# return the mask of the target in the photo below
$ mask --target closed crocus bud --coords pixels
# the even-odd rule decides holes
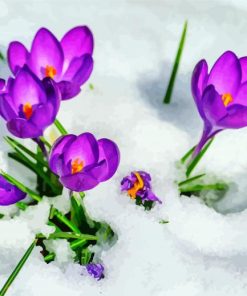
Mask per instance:
[[[80,192],[92,189],[100,183],[108,180],[114,175],[118,167],[120,159],[120,153],[116,144],[112,141],[108,139],[103,139],[97,140],[92,133],[84,133],[78,136],[72,134],[60,137],[53,145],[49,159],[49,165],[52,171],[60,177],[60,182],[67,188],[73,191]]]
[[[90,263],[86,265],[86,267],[88,274],[95,278],[95,279],[99,280],[103,278],[104,276],[104,266],[102,264],[98,263]]]
[[[25,198],[26,197],[26,193],[25,193],[20,190],[15,186],[8,182],[4,177],[0,176],[0,206],[5,206],[9,205],[14,204],[19,201]]]
[[[60,105],[60,94],[58,89],[51,79],[47,78],[41,81],[31,72],[27,66],[24,66],[17,74],[15,79],[10,78],[4,92],[0,94],[0,114],[6,121],[8,130],[17,137],[22,138],[35,138],[41,136],[46,128],[54,122]]]
[[[193,96],[200,115],[204,122],[204,131],[201,139],[194,153],[194,157],[198,154],[206,142],[217,133],[225,129],[237,129],[247,126],[247,57],[238,58],[233,52],[227,51],[219,57],[210,71],[208,73],[208,66],[206,60],[201,60],[196,66],[193,73],[191,84]]]
[[[60,41],[46,28],[41,28],[34,37],[30,51],[27,50],[23,44],[17,41],[10,43],[8,50],[8,62],[14,76],[24,64],[27,64],[32,71],[41,79],[48,77],[53,79],[59,85],[63,100],[72,98],[80,92],[80,88],[88,79],[93,69],[93,58],[92,58],[94,43],[92,34],[90,30],[87,26],[78,26],[67,32]]]

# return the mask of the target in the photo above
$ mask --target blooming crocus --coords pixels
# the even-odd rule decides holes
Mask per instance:
[[[72,134],[60,137],[54,144],[52,148],[49,160],[49,165],[52,171],[60,177],[60,182],[67,188],[73,191],[79,192],[89,190],[97,186],[100,182],[104,182],[112,177],[118,168],[120,157],[120,153],[116,144],[112,141],[108,139],[104,139],[96,140],[93,134],[87,132],[77,136]]]
[[[45,128],[52,124],[54,121],[60,105],[60,94],[54,82],[49,78],[44,79],[42,82],[29,70],[27,66],[24,66],[17,74],[15,79],[10,78],[5,91],[0,94],[0,114],[6,121],[8,130],[14,135],[21,138],[36,138],[42,135]]]
[[[121,191],[126,191],[130,197],[132,199],[136,199],[138,196],[143,202],[147,201],[151,201],[155,202],[156,201],[160,203],[161,203],[160,199],[153,193],[151,186],[151,176],[147,172],[141,171],[130,172],[132,173],[128,176],[124,177],[122,181],[121,182]]]
[[[103,278],[104,276],[104,266],[102,264],[98,263],[97,264],[95,263],[90,263],[86,265],[86,267],[88,274],[95,278],[95,279],[99,280]]]
[[[94,44],[92,33],[87,26],[78,26],[67,32],[60,41],[46,28],[39,29],[34,38],[32,44],[31,49],[29,52],[23,44],[17,41],[11,42],[8,49],[8,61],[10,68],[14,75],[16,75],[21,67],[26,63],[29,67],[41,80],[46,77],[52,78],[57,82],[61,92],[63,100],[70,99],[79,93],[81,85],[85,83],[91,74],[93,67],[93,61],[92,56]]]
[[[10,183],[2,176],[0,176],[0,206],[5,206],[13,204],[25,198],[26,197],[26,193],[25,193],[20,190],[15,186]]]
[[[202,137],[194,153],[194,156],[198,154],[206,142],[217,133],[227,128],[236,129],[247,126],[247,57],[238,58],[233,52],[227,51],[221,55],[215,63],[210,72],[208,72],[208,66],[206,60],[201,60],[195,67],[192,77],[192,93],[200,115],[204,122],[204,129]]]

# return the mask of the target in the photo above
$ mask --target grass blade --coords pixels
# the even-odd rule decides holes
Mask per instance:
[[[12,184],[19,188],[22,191],[26,193],[33,199],[38,202],[42,200],[43,199],[39,196],[33,191],[24,185],[20,182],[18,181],[13,177],[6,173],[2,171],[0,171],[0,175],[1,175],[8,181]]]
[[[183,31],[180,40],[178,49],[173,67],[169,82],[165,96],[163,102],[165,104],[169,104],[171,100],[171,97],[178,69],[180,61],[184,46],[187,31],[187,27],[188,23],[187,20],[184,24]]]
[[[196,176],[195,176],[185,180],[178,183],[178,186],[186,185],[187,184],[193,182],[193,181],[198,179],[204,176],[205,176],[205,174],[201,174]]]
[[[58,119],[55,119],[54,123],[56,127],[59,131],[61,134],[62,135],[67,135],[68,133],[64,127],[63,126]]]
[[[214,138],[211,138],[210,140],[201,151],[192,161],[189,165],[186,172],[186,177],[188,178],[198,163],[206,152],[211,144]]]
[[[181,159],[180,161],[183,165],[187,159],[191,156],[194,151],[196,147],[195,145],[194,147],[192,147]]]
[[[0,292],[0,296],[4,296],[7,291],[15,279],[22,268],[32,252],[36,244],[37,241],[36,238],[27,250],[24,255],[19,262],[10,276],[4,285]]]
[[[193,192],[205,190],[224,190],[228,188],[227,184],[223,183],[217,183],[213,184],[200,184],[179,188],[179,189],[181,193],[189,192]]]

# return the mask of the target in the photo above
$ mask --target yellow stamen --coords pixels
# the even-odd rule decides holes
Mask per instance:
[[[72,174],[75,174],[82,171],[84,166],[83,160],[82,162],[79,158],[76,158],[73,162],[72,160],[71,166],[71,170]]]
[[[47,65],[45,69],[45,77],[48,77],[53,79],[54,77],[57,73],[56,69],[52,66],[48,65]]]
[[[136,197],[137,192],[141,189],[143,189],[144,185],[144,184],[143,180],[138,172],[136,172],[134,173],[137,179],[133,186],[133,187],[128,190],[128,195],[132,198],[130,199],[135,199]]]
[[[28,119],[32,116],[33,108],[32,110],[32,105],[28,102],[24,104],[23,107],[23,112],[26,118],[27,119]]]
[[[231,94],[230,93],[226,93],[222,95],[222,99],[225,107],[227,107],[232,101],[233,103],[233,98]]]

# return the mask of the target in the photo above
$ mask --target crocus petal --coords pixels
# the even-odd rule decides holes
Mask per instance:
[[[46,97],[41,81],[27,68],[29,67],[24,66],[18,73],[12,87],[10,95],[11,95],[13,102],[17,109],[22,105],[28,102],[29,104],[33,105],[46,102]]]
[[[202,107],[204,111],[205,117],[205,119],[213,125],[213,126],[217,125],[217,122],[227,114],[226,109],[224,105],[221,97],[216,91],[214,87],[215,86],[209,85],[205,90],[203,94],[202,101]]]
[[[50,153],[49,162],[49,166],[52,171],[56,174],[58,174],[57,163],[60,156],[66,148],[68,146],[76,139],[76,136],[74,135],[66,135],[57,139],[55,143],[53,145],[52,149]]]
[[[236,104],[240,104],[246,106],[247,106],[247,82],[246,82],[244,83],[243,83],[239,89],[237,94],[235,98],[232,99],[234,100],[233,103]]]
[[[17,137],[22,138],[35,138],[41,136],[43,133],[42,129],[41,129],[37,126],[36,126],[32,123],[24,119],[20,118],[15,118],[17,119],[12,119],[11,121],[7,122],[7,127],[10,132]]]
[[[99,162],[98,161],[99,155],[99,151],[97,141],[94,136],[90,133],[84,133],[80,135],[79,135],[76,140],[72,143],[64,153],[64,159],[66,164],[67,164],[72,161],[71,160],[79,159],[84,162],[83,163],[84,166],[90,165],[90,164]]]
[[[242,74],[242,78],[241,83],[243,83],[247,81],[247,57],[243,57],[239,59],[239,61],[241,66]]]
[[[0,113],[3,118],[7,121],[8,121],[12,119],[17,117],[17,113],[12,104],[12,101],[11,97],[7,94],[3,94],[1,95],[0,96]]]
[[[79,192],[89,190],[95,187],[99,184],[98,180],[94,178],[94,177],[87,173],[83,173],[82,171],[82,173],[78,173],[73,175],[62,176],[60,179],[61,183],[67,188],[74,191]]]
[[[240,63],[237,57],[233,52],[229,51],[227,51],[217,60],[210,72],[207,85],[211,85],[210,84],[214,85],[217,92],[221,95],[226,93],[230,93],[233,97],[234,96],[240,84],[241,80],[241,68]]]
[[[42,130],[44,131],[44,129],[53,123],[54,119],[54,109],[52,104],[50,103],[46,103],[48,104],[36,106],[38,107],[33,111],[33,113],[30,119],[28,120],[32,123],[36,126],[37,126]]]
[[[98,179],[102,182],[107,180],[111,178],[115,173],[119,165],[120,159],[120,152],[116,144],[112,141],[108,139],[101,139],[98,141],[99,149],[99,161],[104,160],[106,161],[106,167],[105,172],[103,175],[99,175]]]
[[[23,67],[26,62],[28,58],[29,54],[27,50],[23,44],[19,42],[15,41],[13,42],[11,42],[8,48],[7,54],[8,62],[10,68],[13,74],[16,74],[19,69]]]
[[[84,54],[89,53],[87,54],[92,54],[94,45],[93,37],[92,33],[88,27],[86,26],[80,26],[72,29],[65,34],[61,41],[61,45],[63,49],[64,55],[64,73],[68,67],[73,58],[82,56]]]
[[[223,127],[224,128],[229,128],[236,129],[241,128],[247,126],[247,107],[245,106],[239,105],[235,104],[237,105],[232,105],[229,107],[227,109],[228,114],[218,122],[218,125]]]
[[[75,83],[67,81],[62,81],[56,84],[58,85],[61,94],[62,100],[66,100],[70,99],[74,97],[78,94],[79,94],[81,90],[79,85]]]
[[[73,82],[78,84],[81,85],[85,82],[87,81],[91,74],[93,69],[93,59],[91,55],[87,54],[86,54],[82,56],[82,62],[80,67],[73,77],[72,80]]]
[[[41,79],[45,77],[44,70],[47,66],[51,66],[55,68],[56,72],[55,80],[61,73],[64,59],[63,52],[60,44],[56,38],[49,30],[45,28],[41,28],[37,33],[34,39],[32,44],[29,65],[36,75]]]
[[[1,188],[0,189],[0,206],[6,206],[17,203],[18,201],[23,200],[26,196],[26,194],[25,193],[19,194],[21,193],[16,192],[16,190],[12,190],[8,192]]]
[[[202,117],[203,117],[202,103],[201,101],[202,95],[206,85],[208,77],[208,66],[205,60],[201,60],[195,67],[195,68],[192,75],[191,86],[193,96],[199,112]]]
[[[43,78],[42,84],[44,88],[45,93],[48,99],[47,102],[52,105],[53,111],[52,121],[54,121],[59,109],[61,101],[61,94],[57,85],[53,80],[49,78],[45,78],[44,80]]]

